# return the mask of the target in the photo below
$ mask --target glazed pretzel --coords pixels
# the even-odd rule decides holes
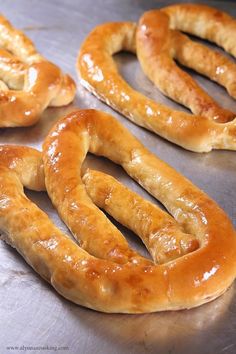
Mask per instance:
[[[219,124],[233,118],[233,113],[218,106],[216,102],[203,91],[190,77],[175,66],[172,58],[176,57],[182,64],[189,66],[225,86],[231,95],[235,98],[235,79],[236,65],[222,55],[191,41],[185,36],[176,31],[171,31],[167,41],[163,43],[163,37],[169,27],[167,13],[170,19],[170,27],[187,31],[213,41],[222,46],[225,42],[224,49],[235,55],[234,37],[236,22],[227,15],[223,13],[204,6],[192,5],[181,5],[173,7],[165,8],[160,12],[156,11],[146,14],[139,24],[138,31],[135,23],[126,22],[116,23],[106,23],[95,28],[85,40],[81,47],[77,62],[77,68],[81,82],[86,88],[108,104],[134,122],[187,149],[198,152],[206,152],[215,149],[236,149],[236,120]],[[187,106],[195,113],[200,115],[192,115],[171,109],[155,102],[131,88],[121,77],[113,60],[112,55],[123,50],[136,53],[136,36],[137,38],[137,52],[144,70],[152,81],[160,87],[163,92],[179,102]],[[169,48],[172,43],[177,37],[179,47]],[[208,56],[204,61],[204,68],[200,65],[203,61],[198,59],[200,55]],[[196,60],[191,61],[193,49],[196,54]],[[214,71],[218,67],[218,76]],[[156,39],[161,41],[158,46]],[[171,81],[166,80],[170,78],[175,78]],[[212,60],[212,67],[208,66]],[[151,29],[146,26],[151,24]],[[159,31],[154,31],[157,26]],[[161,22],[157,22],[159,17]],[[223,42],[227,35],[227,40]]]
[[[0,157],[0,228],[5,233],[4,239],[18,250],[30,265],[61,294],[75,303],[104,312],[138,313],[165,310],[173,310],[194,307],[214,299],[225,291],[236,277],[236,235],[231,223],[222,210],[207,196],[190,182],[150,152],[119,123],[107,114],[93,110],[80,110],[69,115],[57,123],[46,139],[43,149],[45,179],[48,193],[63,220],[68,226],[79,243],[80,247],[55,227],[46,215],[27,199],[23,192],[23,185],[29,188],[39,190],[44,189],[43,165],[40,153],[30,148],[14,147],[2,147]],[[105,156],[123,167],[129,175],[165,205],[174,218],[130,191],[110,176],[89,170],[81,177],[81,167],[88,151],[101,156]],[[159,265],[143,258],[130,249],[124,238],[95,206],[90,198],[98,205],[127,227],[138,233],[152,254],[155,262],[164,263]]]
[[[73,99],[75,95],[75,83],[69,75],[64,75],[60,69],[55,65],[48,61],[39,54],[30,39],[22,32],[17,30],[2,16],[0,16],[0,128],[3,127],[29,126],[37,122],[42,112],[49,106],[60,106],[69,104]]]

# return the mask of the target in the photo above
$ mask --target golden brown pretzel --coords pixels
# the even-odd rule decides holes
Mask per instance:
[[[176,65],[174,59],[178,60],[181,64],[197,71],[224,86],[232,97],[236,99],[236,64],[223,55],[201,44],[191,40],[185,35],[178,31],[169,28],[171,22],[175,22],[162,10],[152,10],[147,12],[140,18],[137,30],[136,42],[137,46],[137,56],[144,72],[155,85],[166,95],[181,104],[189,108],[195,115],[202,115],[220,122],[226,122],[232,120],[236,114],[219,106],[215,100],[211,97],[186,73]],[[194,23],[198,20],[203,28],[205,22],[201,20],[200,13],[206,11],[206,6],[192,5],[186,7],[189,10],[196,9],[194,18],[191,17],[188,10],[182,17],[182,23],[191,22],[194,29]],[[223,30],[230,33],[230,29],[225,25]],[[178,16],[178,10],[172,12],[173,16]],[[199,32],[192,29],[192,33],[197,34]],[[186,8],[182,4],[179,9]]]
[[[30,39],[22,32],[15,29],[4,17],[0,15],[0,128],[3,127],[29,126],[37,122],[43,110],[50,106],[60,106],[69,104],[73,99],[75,95],[75,83],[70,76],[64,75],[58,67],[45,59],[38,53]]]
[[[44,278],[49,281],[60,294],[74,302],[103,312],[115,312],[138,313],[165,310],[172,310],[194,307],[211,300],[222,294],[230,285],[236,276],[236,235],[231,223],[223,211],[207,196],[186,179],[151,153],[118,122],[107,114],[93,110],[80,110],[69,115],[57,123],[45,140],[43,152],[45,179],[48,193],[62,218],[79,242],[81,247],[77,245],[54,226],[46,215],[25,197],[22,185],[38,190],[43,189],[42,161],[39,153],[29,148],[15,147],[2,147],[0,157],[0,228],[5,234],[5,240],[18,250],[32,267]],[[123,166],[128,174],[165,205],[176,221],[168,216],[123,187],[111,177],[95,172],[87,171],[81,179],[81,167],[88,151],[104,156]],[[155,239],[161,252],[172,248],[176,238],[178,250],[178,240],[190,240],[190,245],[197,246],[196,239],[201,246],[196,251],[186,254],[184,249],[172,259],[172,254],[164,253],[166,264],[156,265],[131,251],[119,233],[115,234],[114,228],[94,205],[88,196],[86,190],[95,202],[118,220],[139,233],[155,257]],[[166,242],[170,235],[173,242],[170,248]],[[149,217],[157,213],[159,220]]]
[[[175,111],[148,98],[133,89],[122,79],[112,58],[112,55],[123,50],[136,53],[136,24],[128,22],[122,22],[120,23],[107,23],[96,27],[87,37],[81,47],[77,62],[77,69],[82,83],[86,88],[115,109],[137,124],[148,129],[173,142],[187,149],[198,152],[206,152],[215,149],[236,149],[236,118],[230,122],[222,124],[202,116],[191,115],[183,112]],[[205,94],[203,98],[198,100],[199,88],[191,87],[196,90],[195,96],[191,98],[185,97],[178,100],[188,105],[194,110],[199,110],[206,115],[206,111],[211,118],[218,116],[220,111],[226,115],[223,117],[217,117],[218,121],[232,118],[232,114],[215,106],[213,100]],[[233,95],[235,94],[234,83],[230,81],[233,77],[230,73],[228,81],[226,79],[227,75],[221,75],[220,83],[225,84]],[[222,64],[222,56],[212,54],[218,64]],[[172,92],[171,83],[168,81],[168,89],[174,98],[176,93]],[[152,76],[154,64],[149,66],[149,76]],[[210,104],[209,110],[206,106],[201,108],[204,102]],[[234,52],[228,44],[225,48],[232,53]],[[217,33],[216,37],[218,44],[222,44],[222,40],[218,40]],[[209,38],[208,32],[203,34],[207,38]],[[233,44],[233,39],[226,42]],[[227,58],[223,63],[228,63]],[[188,30],[184,26],[183,30]],[[230,24],[230,28],[234,26]],[[186,81],[182,80],[182,84]]]

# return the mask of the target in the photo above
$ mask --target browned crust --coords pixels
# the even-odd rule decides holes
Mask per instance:
[[[137,313],[188,308],[200,305],[213,299],[222,294],[234,280],[236,272],[236,236],[232,225],[225,213],[206,195],[185,178],[152,154],[118,122],[107,114],[92,110],[81,110],[71,114],[56,124],[46,140],[43,154],[47,191],[63,219],[73,231],[73,216],[78,215],[78,229],[88,228],[88,240],[96,240],[97,229],[92,222],[96,219],[81,218],[85,209],[82,205],[96,209],[85,193],[85,189],[80,176],[80,169],[88,150],[93,153],[107,157],[122,166],[132,177],[164,204],[184,230],[196,236],[202,246],[198,250],[162,265],[145,264],[143,260],[120,263],[109,260],[109,256],[103,259],[92,256],[60,232],[41,211],[22,194],[22,185],[19,178],[22,172],[9,169],[7,156],[0,164],[1,216],[1,229],[7,234],[11,244],[20,252],[34,269],[51,283],[60,294],[74,302],[103,312],[116,312]],[[102,225],[97,224],[100,232],[109,233]],[[87,249],[95,248],[91,241]],[[106,247],[103,242],[96,248]],[[23,207],[25,212],[19,214]]]

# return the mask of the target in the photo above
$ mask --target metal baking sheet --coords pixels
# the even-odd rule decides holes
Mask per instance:
[[[32,270],[16,252],[4,243],[0,241],[0,353],[52,353],[56,351],[63,353],[122,353],[126,354],[151,353],[197,353],[221,353],[228,354],[236,352],[236,309],[235,286],[231,287],[222,297],[197,309],[183,311],[142,315],[112,315],[99,313],[74,305],[61,297]],[[19,28],[23,29],[33,40],[42,54],[59,65],[76,79],[75,62],[78,50],[83,39],[94,26],[105,21],[120,21],[131,20],[136,21],[145,10],[168,5],[171,1],[119,0],[76,0],[39,1],[33,0],[1,0],[1,11]],[[78,84],[77,96],[73,104],[65,108],[47,110],[38,124],[33,127],[25,129],[0,129],[0,144],[15,144],[28,145],[40,149],[43,140],[49,129],[59,117],[79,106],[101,109],[111,113],[128,128],[152,151],[194,182],[198,186],[210,195],[227,212],[236,226],[236,194],[235,190],[236,174],[236,152],[216,151],[206,154],[198,154],[186,151],[135,125],[99,101]],[[126,54],[116,55],[117,63],[122,74],[132,86],[155,100],[179,109],[184,109],[162,96],[143,74],[135,56]],[[131,188],[151,200],[153,200],[118,167],[105,159],[89,156],[86,163],[93,167],[109,172]],[[200,84],[224,106],[236,111],[236,104],[227,94],[223,88],[195,74]],[[69,232],[59,219],[46,194],[26,192],[28,196],[50,215],[53,221],[63,230]],[[236,16],[236,3],[224,1],[205,1],[212,5],[225,10]],[[142,246],[132,233],[118,225],[136,249],[141,250]]]

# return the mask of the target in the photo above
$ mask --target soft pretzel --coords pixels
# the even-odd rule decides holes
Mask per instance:
[[[147,11],[140,19],[137,29],[137,56],[143,70],[150,80],[166,95],[181,104],[189,108],[195,115],[202,115],[220,122],[226,122],[232,120],[236,114],[220,107],[213,98],[208,95],[191,77],[176,65],[174,59],[178,60],[182,64],[210,78],[225,87],[230,95],[236,99],[236,64],[223,55],[199,43],[192,41],[185,35],[178,31],[170,29],[171,18],[163,11],[155,10]],[[198,20],[204,28],[204,21],[200,21],[200,17],[201,12],[205,12],[205,6],[194,5],[195,15],[193,19],[187,10],[181,21],[185,23],[189,21],[193,24]],[[224,30],[230,33],[230,27],[225,25]],[[176,11],[172,12],[173,16],[179,13]],[[191,31],[197,35],[198,31]],[[190,10],[193,6],[187,6]],[[183,9],[181,4],[180,9]]]
[[[236,235],[232,225],[225,213],[206,195],[186,179],[151,153],[117,121],[107,114],[93,110],[80,110],[69,115],[57,123],[46,139],[43,149],[43,157],[45,180],[48,193],[62,218],[78,241],[80,247],[55,227],[46,215],[27,199],[23,192],[23,186],[38,190],[44,189],[43,165],[40,153],[30,148],[16,147],[1,147],[0,159],[0,227],[4,234],[5,240],[19,251],[30,265],[62,295],[75,303],[104,312],[114,312],[137,313],[166,310],[174,310],[194,307],[214,299],[225,291],[234,280],[236,272]],[[110,176],[88,170],[81,178],[81,167],[88,151],[95,154],[104,156],[121,165],[131,177],[165,205],[174,218],[158,209],[121,185]],[[122,223],[138,233],[152,253],[155,261],[159,261],[157,252],[161,254],[160,264],[155,264],[143,258],[130,249],[124,239],[92,202],[88,194],[98,206],[104,209]]]
[[[42,112],[49,106],[60,106],[69,104],[73,99],[75,95],[75,83],[69,75],[64,75],[58,67],[44,58],[38,53],[30,39],[26,37],[24,33],[15,29],[3,16],[0,16],[0,112],[0,128],[3,127],[29,126],[37,122]]]
[[[198,152],[207,152],[213,149],[236,149],[236,119],[225,123],[220,123],[213,120],[223,121],[231,119],[234,114],[221,108],[191,80],[186,76],[182,77],[176,92],[172,89],[176,86],[169,81],[162,83],[167,93],[180,102],[187,105],[195,112],[197,111],[208,116],[212,119],[199,115],[191,115],[183,112],[177,111],[155,102],[131,88],[121,77],[111,56],[123,50],[136,53],[136,35],[137,27],[135,23],[127,22],[119,23],[107,23],[96,27],[87,37],[81,47],[77,62],[77,69],[82,84],[99,98],[134,122],[187,149]],[[225,85],[232,95],[235,95],[235,74],[235,64],[206,48],[206,53],[211,53],[210,59],[214,59],[214,65],[219,66],[219,75],[217,79],[219,83]],[[149,77],[156,81],[156,77],[160,72],[160,77],[166,80],[165,71],[159,71],[154,74],[155,58],[146,53],[145,57],[150,65],[146,65]],[[190,65],[188,62],[189,50],[183,50],[178,55],[179,60],[186,61],[184,65]],[[173,26],[173,15],[169,25],[178,28],[179,21],[190,24],[194,18],[188,21],[181,15]],[[211,39],[222,45],[222,30]],[[233,44],[233,36],[227,41],[228,45],[224,48],[234,54],[234,49],[230,49]],[[213,79],[213,74],[200,68],[200,64],[193,67]],[[186,95],[176,97],[182,89],[183,84],[188,90]],[[234,32],[235,21],[231,20],[230,24],[225,32],[229,34],[229,27]],[[193,46],[201,51],[203,47],[188,41]],[[204,32],[197,34],[209,39],[209,35]],[[222,62],[229,69],[222,73]],[[189,91],[188,84],[193,92],[193,96],[188,97]],[[179,34],[181,39],[187,40],[185,36]],[[192,28],[198,28],[196,23]],[[189,30],[185,27],[180,29]],[[221,22],[225,25],[226,21]],[[205,24],[202,20],[201,25]]]

